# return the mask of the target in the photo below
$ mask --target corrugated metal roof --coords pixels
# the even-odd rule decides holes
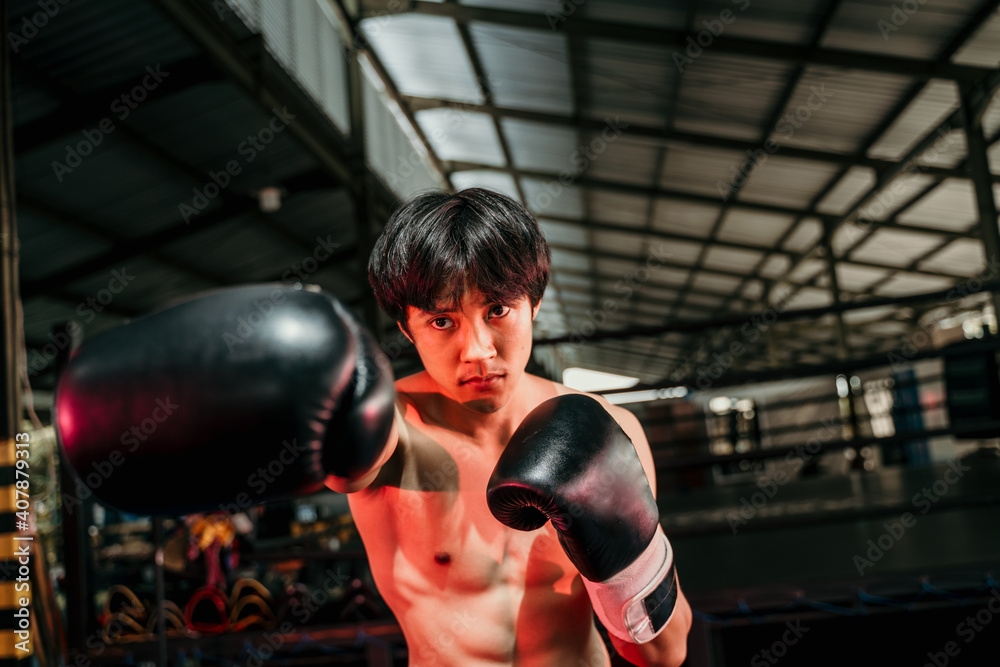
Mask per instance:
[[[473,69],[463,45],[455,22],[447,18],[399,13],[390,17],[364,20],[361,24],[362,29],[401,92],[408,95],[434,97],[478,104],[484,101]]]
[[[565,36],[554,32],[506,27],[488,23],[469,22],[468,29],[494,103],[503,107],[564,114],[572,112],[573,106],[568,50]]]
[[[982,113],[995,191],[1000,181],[1000,25],[995,2],[919,3],[912,13],[897,2],[756,0],[749,2],[486,0],[384,6],[362,1],[358,35],[340,22],[339,7],[324,0],[232,0],[228,14],[206,0],[191,0],[241,59],[257,63],[255,32],[276,62],[257,83],[313,104],[292,131],[278,133],[251,159],[239,146],[270,121],[254,84],[234,79],[160,2],[74,0],[17,52],[14,71],[18,179],[26,324],[29,341],[44,343],[50,325],[69,318],[121,266],[135,267],[136,279],[91,324],[106,327],[184,292],[246,280],[276,280],[325,245],[336,251],[306,276],[352,300],[365,298],[362,226],[384,218],[389,204],[375,205],[363,222],[354,198],[367,166],[382,197],[393,199],[432,187],[485,185],[524,200],[554,247],[552,282],[536,326],[543,336],[576,333],[606,298],[620,301],[587,345],[536,350],[554,374],[571,363],[663,381],[711,359],[714,338],[695,331],[601,342],[600,332],[765,312],[779,302],[785,309],[833,303],[829,261],[834,259],[840,299],[853,301],[939,289],[976,274],[984,261],[964,130],[958,115],[960,89],[986,84]],[[806,345],[747,342],[746,368],[839,358],[832,319],[774,326],[786,338],[813,336]],[[888,308],[844,315],[851,352],[862,355],[891,349],[916,310]],[[361,47],[364,137],[353,137],[345,38]],[[110,106],[158,65],[180,73],[119,119]],[[186,225],[180,210],[232,159],[241,167]],[[107,115],[116,126],[70,172],[53,168]],[[256,191],[271,182],[283,185],[282,210],[267,215],[256,208]],[[322,146],[342,156],[348,178],[331,179]],[[39,10],[34,0],[9,2],[13,24]],[[832,259],[823,246],[824,229],[829,230]],[[969,307],[956,301],[941,312]]]

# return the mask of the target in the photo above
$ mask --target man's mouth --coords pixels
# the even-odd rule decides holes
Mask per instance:
[[[470,377],[460,381],[460,385],[477,386],[488,386],[496,382],[504,377],[504,374],[494,373],[483,375]]]

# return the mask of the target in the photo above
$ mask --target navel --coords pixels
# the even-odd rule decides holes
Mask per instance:
[[[449,553],[445,552],[436,552],[434,556],[435,562],[441,565],[446,565],[450,563],[451,557]]]

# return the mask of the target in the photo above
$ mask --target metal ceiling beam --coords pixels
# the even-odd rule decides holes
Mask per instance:
[[[722,208],[726,203],[717,197],[661,187],[637,185],[584,176],[580,176],[573,181],[577,185],[645,198],[672,199]],[[805,209],[736,199],[728,201],[730,213],[736,208],[798,219],[814,218],[820,221],[839,221],[842,216],[815,212],[810,206]],[[454,171],[477,170],[497,171],[508,174],[517,179],[522,177],[550,181],[559,179],[558,173],[521,169],[476,163],[450,161],[445,163]],[[898,223],[896,214],[878,223],[878,227],[904,230],[919,234],[953,236],[959,238],[978,238],[978,231],[957,232]],[[578,218],[540,212],[537,217],[541,219],[583,224]],[[793,251],[788,251],[770,246],[755,246],[751,244],[745,249],[762,250],[773,253],[794,255],[803,254]],[[707,242],[704,237],[675,235],[677,240],[696,240],[701,243]],[[611,231],[629,231],[629,228],[615,226]],[[920,168],[921,174],[930,172]],[[723,240],[714,242],[724,245]]]
[[[959,81],[975,81],[990,73],[990,68],[944,63],[932,60],[892,56],[868,52],[797,45],[781,42],[730,37],[719,35],[712,41],[712,52],[769,60],[800,63],[810,66],[823,66],[867,71],[913,77],[922,79],[941,78]],[[675,30],[646,24],[619,23],[614,21],[589,19],[579,15],[552,25],[545,14],[472,6],[455,3],[440,3],[421,0],[411,0],[408,8],[410,12],[451,18],[463,24],[472,21],[493,23],[522,28],[569,33],[580,36],[645,43],[666,48],[673,46],[686,46],[686,38],[695,36],[691,32]],[[374,3],[366,3],[367,16],[382,16],[385,12],[374,7]]]
[[[657,336],[672,332],[694,332],[711,330],[726,327],[742,327],[748,324],[752,326],[771,320],[768,327],[777,322],[784,322],[792,320],[813,319],[834,313],[889,306],[905,306],[909,304],[947,300],[951,294],[951,290],[942,290],[935,292],[883,298],[874,298],[861,302],[842,302],[831,306],[777,311],[773,310],[769,313],[772,317],[764,319],[764,313],[736,314],[725,317],[693,321],[679,320],[655,326],[641,327],[618,331],[596,331],[587,337],[588,342],[607,339],[620,339]],[[534,345],[550,345],[573,341],[571,335],[534,340]],[[1000,289],[1000,280],[984,282],[983,289],[989,290]]]
[[[962,89],[962,108],[965,118],[965,127],[968,161],[972,173],[979,221],[987,267],[995,267],[1000,260],[1000,229],[998,229],[998,212],[990,180],[990,168],[987,142],[983,134],[982,118],[986,108],[996,91],[996,86],[988,87],[969,86]],[[995,314],[1000,314],[1000,292],[994,290],[990,295]]]
[[[634,235],[649,236],[667,241],[684,242],[702,245],[709,243],[715,246],[762,253],[766,255],[763,259],[777,255],[789,257],[793,262],[802,258],[803,253],[795,251],[781,249],[762,244],[758,245],[717,239],[712,240],[702,237],[655,230],[646,231],[642,228],[627,227],[564,216],[544,216],[543,221],[548,220],[577,225],[587,229]],[[957,232],[915,227],[888,221],[879,228],[900,230],[937,237],[943,237],[949,242],[961,238],[974,239],[978,237],[974,229],[967,232]],[[845,254],[841,259],[843,263],[872,268],[886,269],[891,271],[897,268],[874,262],[847,258]],[[919,269],[913,272],[921,274],[958,280],[965,279],[965,275],[929,270]],[[661,265],[692,270],[698,267],[690,264],[672,264],[661,262]],[[571,246],[561,246],[565,251],[588,252],[583,248],[575,248]],[[735,272],[731,274],[745,278],[749,277],[745,272]],[[708,273],[723,273],[717,269],[703,268]],[[752,274],[749,279],[773,279]],[[639,258],[632,256],[628,260],[635,263]],[[799,285],[803,287],[812,285],[810,281]]]
[[[927,134],[914,146],[897,166],[880,175],[875,185],[842,214],[836,217],[832,222],[832,232],[844,224],[859,217],[859,212],[879,195],[882,190],[898,176],[911,170],[912,165],[917,158],[930,148],[937,139],[941,130],[964,126],[964,116],[960,107]],[[864,220],[868,227],[865,231],[869,235],[882,226],[882,221],[870,220]],[[985,84],[1000,85],[1000,70],[996,70]],[[802,255],[798,262],[814,253],[819,246],[821,241],[813,245],[811,249]],[[884,266],[880,268],[892,268]],[[908,203],[913,204],[915,200]],[[796,268],[797,264],[790,271]]]
[[[566,43],[566,49],[569,60],[567,64],[573,115],[578,116],[585,103],[584,92],[584,81],[581,75],[580,61],[582,57],[577,48],[577,40],[571,36],[567,36]],[[570,325],[571,317],[562,295],[561,272],[553,272],[551,282],[555,289],[557,296],[556,300],[562,320],[567,329]],[[522,201],[530,208],[527,197],[523,196],[523,188],[522,179],[513,176],[513,180],[522,196]],[[494,110],[493,115],[499,131],[503,131],[503,123],[499,121],[500,116],[498,112]],[[583,232],[584,241],[588,246],[592,246],[592,234],[588,232]],[[575,144],[582,144],[580,130],[574,130]],[[592,271],[596,272],[595,261],[591,256],[588,260]],[[588,164],[583,170],[579,170],[573,175],[574,179],[585,173]],[[509,167],[513,167],[515,161],[509,156],[505,163]],[[494,100],[485,100],[492,109],[499,109],[493,105]],[[589,211],[589,201],[584,203],[584,208]]]
[[[95,128],[104,118],[110,118],[117,113],[112,107],[114,101],[120,98],[122,91],[130,89],[135,84],[135,78],[130,78],[84,96],[74,95],[72,104],[62,104],[55,111],[16,126],[14,144],[18,154],[22,155],[73,133]],[[162,68],[164,73],[169,75],[149,92],[149,101],[160,100],[187,90],[196,85],[224,80],[223,76],[205,56],[197,56],[167,64]],[[14,73],[24,80],[24,86],[37,87],[42,79],[51,79],[41,70],[22,58],[15,58],[12,64]],[[66,92],[49,80],[43,88],[58,99],[66,98]]]
[[[347,141],[318,110],[315,103],[294,83],[283,69],[261,45],[252,58],[205,5],[194,0],[152,0],[153,4],[214,62],[218,68],[263,109],[287,106],[297,117],[296,122],[288,124],[289,130],[334,178],[357,195],[359,190],[347,150]]]
[[[831,246],[831,237],[839,222],[823,219],[823,234],[819,241],[820,247],[815,246],[811,252],[820,251],[827,265],[825,274],[819,272],[810,279],[809,284],[816,283],[820,276],[824,276],[835,305],[841,300],[836,264],[840,259],[834,253]],[[1000,0],[987,0],[979,10],[936,56],[936,61],[941,64],[949,63],[951,57],[1000,4]],[[866,155],[874,143],[909,106],[924,88],[922,80],[911,84],[909,88],[896,102],[893,109],[869,135],[864,142],[865,148],[858,154]],[[814,30],[811,42],[813,49],[817,49],[826,30],[839,8],[840,0],[833,0],[826,9],[824,18]],[[836,312],[837,356],[844,359],[847,355],[848,327],[842,317],[842,313]],[[816,195],[808,206],[809,212],[814,212],[821,201],[839,182],[846,173],[846,167],[842,167],[840,173],[828,182],[827,186]],[[803,212],[781,238],[782,244],[809,213]],[[804,65],[798,64],[794,76],[801,76],[805,69]],[[765,262],[764,258],[754,269],[752,274],[758,274]],[[792,82],[786,85],[786,93],[793,91],[795,87],[793,76]],[[886,165],[872,167],[877,173],[888,170]],[[915,261],[903,270],[915,270],[920,262]],[[887,281],[898,272],[889,268],[890,274],[883,282]],[[954,239],[950,238],[938,246],[938,251]],[[866,290],[870,296],[878,285],[872,285]],[[773,125],[773,119],[764,125],[765,131]],[[949,176],[939,175],[936,179],[940,182]],[[960,165],[959,174],[964,172],[964,165]],[[893,219],[901,213],[901,209],[896,211]],[[851,249],[861,245],[859,240]]]
[[[682,82],[681,76],[675,76],[674,82],[669,91],[669,99],[662,127],[662,134],[669,135],[676,131],[675,124],[679,102],[681,98]],[[651,250],[648,234],[653,231],[656,218],[656,210],[659,199],[650,197],[646,208],[643,229],[647,234],[642,241],[643,255],[647,257]],[[663,181],[672,147],[667,143],[662,143],[657,146],[655,171],[652,180],[653,185],[659,186]],[[695,24],[697,8],[695,3],[690,3],[687,8],[684,25],[689,32]],[[633,306],[631,314],[633,318],[638,317],[638,301]]]
[[[26,193],[20,193],[18,203],[18,209],[31,215],[55,222],[62,226],[112,244],[119,243],[128,240],[124,235],[107,232],[108,226],[103,226],[80,215],[66,210]],[[182,272],[196,277],[210,284],[222,285],[227,282],[223,277],[201,268],[173,258],[162,251],[156,249],[144,253],[155,260]]]
[[[843,251],[840,257],[850,259],[851,254],[880,229],[903,229],[908,230],[913,227],[906,225],[900,226],[896,224],[888,225],[889,221],[897,220],[902,214],[916,205],[925,197],[943,184],[945,177],[935,174],[934,181],[896,208],[890,218],[869,226],[851,246]],[[920,261],[942,249],[957,238],[980,239],[980,230],[978,226],[973,225],[964,232],[938,231],[944,240],[938,247],[910,264],[915,266]],[[871,135],[865,145],[869,146],[881,136],[883,131],[887,131],[898,115],[908,106],[903,99]],[[923,86],[914,86],[909,93],[909,97],[915,97]],[[989,181],[995,179],[993,174],[978,177],[980,181]],[[959,166],[963,171],[967,171],[968,160],[964,160]],[[933,175],[922,165],[919,169],[921,174]],[[869,287],[869,292],[875,289],[881,283],[877,283]],[[992,5],[1000,5],[1000,0],[996,0]],[[951,53],[946,50],[946,55]],[[978,181],[974,180],[974,186]]]
[[[147,254],[159,247],[230,221],[239,216],[254,213],[258,208],[256,202],[250,200],[236,201],[230,200],[211,210],[207,210],[187,223],[182,223],[165,228],[148,235],[136,238],[124,238],[114,244],[110,249],[47,276],[22,283],[21,294],[24,300],[57,290],[134,256]],[[281,187],[294,191],[299,180],[308,183],[314,182],[315,172],[309,171],[280,183]]]
[[[865,291],[869,294],[874,294],[877,289],[891,280],[900,272],[910,272],[919,271],[919,264],[928,259],[952,242],[958,237],[952,234],[947,235],[941,234],[942,242],[927,252],[920,255],[903,267],[886,267],[889,272],[885,277],[869,285]],[[880,224],[877,228],[871,227],[863,232],[860,237],[841,253],[840,259],[852,262],[852,254],[875,236],[876,232],[885,228]],[[923,189],[907,201],[892,215],[894,219],[909,209],[943,183],[942,179],[936,181]],[[823,251],[833,257],[832,247],[824,246]]]
[[[899,175],[910,170],[917,159],[928,150],[942,133],[964,126],[965,120],[962,105],[930,131],[895,165],[878,173],[876,183],[845,212],[830,223],[829,230],[831,234],[845,223],[857,217],[859,212]],[[954,55],[966,42],[1000,6],[1000,0],[986,0],[951,40],[935,57],[939,66],[947,66]],[[967,89],[971,85],[979,86],[983,90],[995,90],[1000,83],[1000,69],[985,69],[982,74],[960,83],[960,89]],[[865,153],[881,135],[874,133],[868,137],[865,148]],[[886,130],[895,119],[887,117],[877,129]],[[918,88],[912,85],[905,97],[915,97]],[[878,225],[878,221],[868,221],[870,234]],[[897,114],[902,112],[903,107],[901,99],[893,111]],[[808,256],[820,246],[820,240],[804,256]]]
[[[679,291],[679,286],[662,283],[654,283],[650,281],[634,288],[627,298],[623,295],[627,292],[618,292],[598,289],[590,290],[572,285],[560,287],[560,292],[591,295],[596,295],[600,301],[597,308],[607,310],[604,306],[608,300],[614,301],[616,305],[614,313],[619,313],[624,310],[626,304],[631,303],[636,306],[642,304],[666,307],[673,302],[655,298],[643,293],[644,287],[659,290]],[[560,269],[559,274],[593,278],[599,285],[602,281],[614,286],[622,277],[604,273],[592,273]],[[703,290],[692,292],[699,296],[714,298],[721,298],[729,295],[725,293]],[[750,300],[737,299],[751,308],[755,305]]]
[[[573,34],[566,34],[566,42],[568,74],[573,103],[572,111],[579,116],[588,104],[589,85],[585,64],[585,55],[581,46],[581,40]],[[592,218],[593,198],[589,190],[585,189],[580,192],[581,209],[585,218]],[[596,247],[594,230],[588,228],[583,231],[585,246],[592,248]],[[583,176],[592,168],[592,161],[572,175],[575,180]],[[578,128],[574,130],[574,145],[581,146],[585,143],[581,132]],[[597,273],[597,259],[590,254],[587,259],[590,270]],[[595,286],[591,294],[592,305],[598,309],[600,300]],[[508,159],[507,164],[512,167],[516,162]],[[514,181],[520,183],[521,178]],[[527,205],[528,200],[524,199]]]
[[[855,155],[865,157],[872,146],[892,125],[896,120],[913,102],[925,87],[925,82],[918,81],[912,83],[909,87],[897,100],[893,107],[883,118],[868,134],[862,144],[864,148]],[[843,164],[840,169],[838,174],[814,197],[807,212],[797,217],[795,221],[786,231],[777,244],[781,245],[796,232],[808,215],[808,211],[815,211],[817,206],[847,174],[849,169],[854,166]],[[873,164],[867,165],[877,173],[882,170],[887,169],[891,163],[887,162],[880,165]],[[823,234],[828,235],[828,221],[823,220]],[[763,265],[763,261],[753,269],[753,273],[758,273]],[[898,226],[894,217],[891,223],[894,227]],[[814,44],[821,37],[814,35]],[[948,45],[945,51],[949,53],[952,46]],[[832,253],[827,259],[833,259]]]
[[[644,215],[645,220],[643,226],[638,229],[643,233],[642,242],[642,257],[649,257],[652,250],[650,239],[650,235],[654,231],[657,198],[649,198]],[[665,171],[669,152],[665,146],[660,146],[657,150],[654,172],[652,182],[656,184],[661,183]],[[635,301],[632,306],[630,317],[638,316],[639,301]],[[672,118],[668,118],[668,123],[673,123]],[[679,87],[674,87],[675,94]]]
[[[587,250],[576,247],[557,244],[549,244],[551,249],[561,251],[583,254],[591,254],[597,259],[606,259],[624,261],[635,263],[635,256],[596,249]],[[745,272],[741,271],[715,268],[700,269],[707,274],[712,274],[741,279],[745,276]],[[694,270],[693,265],[663,260],[658,263],[660,267],[689,272]],[[781,281],[795,288],[810,287],[813,281],[799,282],[794,282],[786,278]],[[662,289],[679,289],[676,285],[657,283],[653,286]],[[956,280],[965,280],[966,276],[956,276],[937,274],[929,274],[939,277],[944,277]],[[867,296],[866,294],[843,291],[844,295],[857,296]],[[696,294],[708,296],[719,296],[715,293],[698,291]],[[880,265],[864,264],[857,264],[861,266],[872,266],[876,268],[886,268]],[[552,271],[556,274],[567,270],[560,269]],[[570,270],[568,274],[581,273]],[[617,281],[620,277],[616,276],[612,279]],[[592,273],[587,276],[593,277]]]
[[[792,98],[806,69],[804,63],[796,63],[785,82],[781,92],[773,103],[755,143],[759,146],[765,143],[782,117],[789,102]],[[750,179],[746,179],[738,185],[732,183],[708,236],[707,243],[715,243],[731,206]],[[825,29],[826,25],[840,0],[832,0],[827,6],[824,17],[815,31],[811,41],[814,45]],[[751,173],[756,165],[757,159],[751,149],[742,160],[739,173]],[[692,271],[668,316],[680,308],[693,281],[694,273]],[[695,264],[702,268],[708,251],[707,244],[701,250]],[[754,277],[761,277],[759,271],[766,256],[758,263]]]
[[[800,363],[790,364],[782,368],[728,373],[713,381],[713,388],[822,376],[834,376],[867,369],[888,367],[890,364],[886,357],[885,351],[881,351],[871,356],[813,364]],[[652,389],[671,388],[681,384],[696,388],[696,377],[666,379],[662,381],[633,387],[626,391],[634,391]],[[910,358],[911,362],[925,359],[940,358],[942,354],[940,349],[926,349],[916,351]],[[996,343],[982,343],[982,350],[996,349]]]
[[[464,112],[481,113],[497,117],[575,128],[582,132],[598,133],[607,128],[607,121],[559,114],[529,111],[486,104],[476,105],[435,98],[404,96],[414,113],[433,108],[453,108]],[[740,152],[755,151],[761,148],[762,143],[701,133],[665,129],[659,127],[643,126],[632,123],[627,126],[621,138],[657,145],[679,144],[700,147],[715,148]],[[868,157],[864,153],[849,154],[798,147],[783,144],[776,156],[850,167],[859,167],[882,171],[894,165],[894,161]],[[964,168],[926,167],[925,173],[936,176],[967,179],[971,176]],[[455,166],[454,171],[464,170],[463,162],[446,163]],[[1000,183],[1000,175],[993,175],[994,182]]]
[[[662,197],[715,206],[722,206],[724,202],[718,197],[656,186],[638,185],[578,175],[574,177],[573,184],[579,186],[598,189],[645,198],[652,197]],[[508,174],[516,179],[524,177],[547,181],[558,181],[559,173],[537,170],[508,167],[499,167],[495,165],[458,161],[448,161],[444,164],[453,172],[475,170],[497,171]],[[742,200],[731,201],[733,206],[759,212],[794,217],[802,213],[802,209]],[[553,218],[557,217],[547,214],[537,214],[541,218]],[[815,217],[823,219],[825,214],[816,214]]]

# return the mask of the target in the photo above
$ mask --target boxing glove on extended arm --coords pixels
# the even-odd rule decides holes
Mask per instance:
[[[533,410],[518,427],[501,455],[488,484],[487,499],[492,514],[505,525],[522,530],[535,530],[551,519],[566,554],[581,573],[597,615],[609,632],[626,641],[643,644],[655,637],[670,620],[678,594],[671,547],[660,526],[658,509],[631,440],[599,402],[585,395],[571,394],[550,399]]]
[[[348,310],[329,294],[278,285],[256,285],[211,291],[94,337],[77,349],[58,380],[54,409],[57,435],[66,457],[84,484],[104,503],[136,514],[182,513],[248,505],[270,499],[310,493],[322,488],[327,475],[353,479],[371,472],[386,446],[393,420],[394,390],[386,365],[376,363],[378,348]]]

